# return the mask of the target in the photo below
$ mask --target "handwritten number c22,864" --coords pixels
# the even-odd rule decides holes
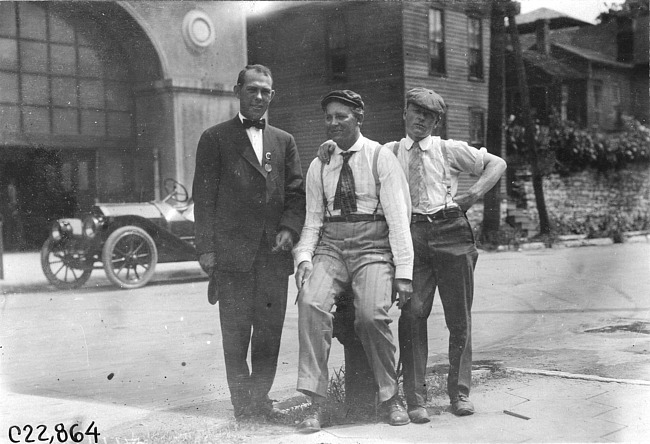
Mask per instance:
[[[15,425],[10,427],[8,431],[8,436],[11,443],[28,443],[45,442],[51,444],[55,442],[60,443],[66,443],[69,441],[76,443],[81,443],[87,437],[89,437],[89,443],[97,444],[99,433],[93,420],[84,433],[76,429],[81,425],[75,423],[68,429],[61,423],[55,425],[54,429],[56,433],[51,436],[47,436],[47,426],[42,424],[35,427],[28,424],[22,427]],[[33,439],[34,429],[40,430],[37,439]]]

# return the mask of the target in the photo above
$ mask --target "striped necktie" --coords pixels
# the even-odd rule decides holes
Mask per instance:
[[[335,194],[333,206],[334,209],[340,209],[342,215],[347,215],[353,212],[357,211],[356,197],[355,192],[355,184],[353,174],[348,162],[350,158],[355,152],[342,152],[343,162]]]
[[[422,150],[421,150],[418,142],[414,142],[410,151],[409,166],[409,176],[408,178],[412,207],[415,208],[419,205],[421,196],[423,191],[423,175],[422,171],[423,167],[422,156]]]

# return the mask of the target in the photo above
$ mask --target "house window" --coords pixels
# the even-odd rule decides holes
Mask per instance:
[[[436,9],[429,9],[429,35],[428,39],[429,51],[429,68],[430,74],[446,74],[445,59],[444,25],[444,20],[443,11]]]
[[[568,114],[569,92],[569,86],[565,84],[561,84],[561,107],[560,111],[561,115],[561,120],[565,122],[568,118]]]
[[[481,147],[485,145],[485,117],[484,119],[485,111],[481,108],[470,108],[469,112],[470,114],[470,125],[469,129],[470,137],[470,145],[477,147]]]
[[[332,79],[337,80],[345,80],[347,75],[347,39],[345,23],[343,17],[339,15],[331,18],[329,21],[328,34],[329,60]]]
[[[481,20],[478,18],[468,17],[468,56],[469,74],[470,78],[483,79],[483,69],[482,24]]]
[[[593,124],[600,125],[601,121],[602,96],[602,83],[598,82],[593,85],[593,113],[594,119]]]

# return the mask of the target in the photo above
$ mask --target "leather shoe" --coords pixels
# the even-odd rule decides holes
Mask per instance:
[[[413,423],[419,424],[428,423],[430,420],[427,410],[423,407],[418,405],[419,406],[408,406],[408,415],[410,419]]]
[[[465,416],[472,415],[475,410],[472,402],[470,401],[468,396],[464,394],[459,394],[454,398],[452,399],[451,404],[453,413],[458,416]]]
[[[386,412],[386,420],[389,425],[396,426],[405,425],[410,423],[409,416],[399,399],[396,396],[384,402],[384,408]]]
[[[320,431],[324,421],[323,407],[319,405],[315,405],[311,404],[313,405],[308,409],[306,417],[303,420],[297,427],[298,432],[303,433],[314,433]]]

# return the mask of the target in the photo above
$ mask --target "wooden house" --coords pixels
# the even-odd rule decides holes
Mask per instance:
[[[488,2],[467,1],[387,2],[294,2],[286,7],[262,16],[247,18],[249,63],[260,63],[269,66],[273,73],[276,97],[270,107],[269,121],[295,135],[305,171],[313,158],[320,143],[325,140],[325,124],[319,100],[330,90],[351,89],[362,95],[366,106],[365,120],[362,129],[363,135],[381,142],[398,140],[405,135],[403,118],[404,96],[408,89],[421,86],[433,89],[442,95],[448,106],[447,116],[437,132],[444,137],[467,141],[476,146],[485,145],[487,111],[490,35],[490,11]],[[470,182],[464,179],[461,188]]]

